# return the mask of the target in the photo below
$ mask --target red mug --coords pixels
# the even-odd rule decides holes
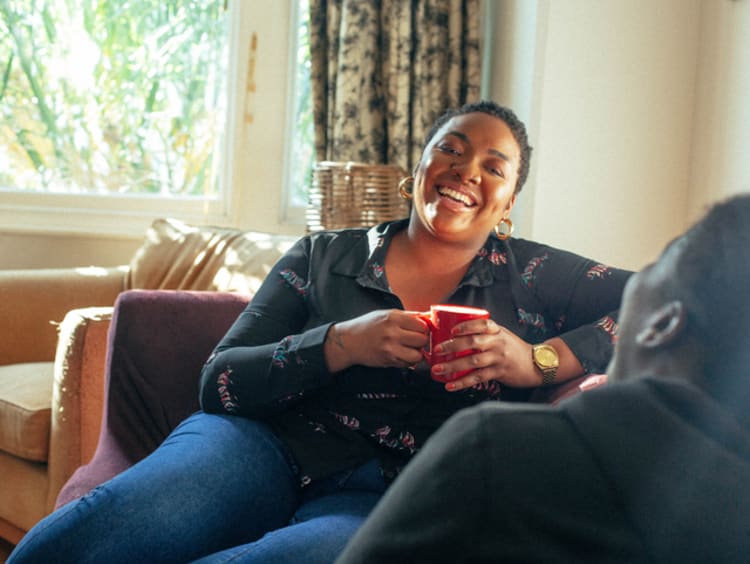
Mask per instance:
[[[431,352],[436,345],[452,338],[451,330],[456,324],[475,319],[489,319],[489,311],[484,309],[448,304],[432,305],[429,312],[420,312],[416,315],[429,325],[429,341],[427,347],[422,350],[423,356],[430,366],[443,362],[469,355],[476,351],[472,349],[451,353],[435,354]],[[442,382],[448,382],[459,378],[471,372],[471,369],[439,376],[433,375],[433,379]]]

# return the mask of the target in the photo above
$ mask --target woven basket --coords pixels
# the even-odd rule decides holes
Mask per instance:
[[[307,210],[307,232],[324,230],[357,227],[369,227],[385,221],[407,217],[409,211],[408,203],[399,196],[398,184],[407,174],[402,168],[394,165],[375,165],[353,162],[340,162],[325,161],[314,164],[312,183]]]

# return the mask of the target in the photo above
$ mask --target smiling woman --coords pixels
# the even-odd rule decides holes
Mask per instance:
[[[164,443],[145,458],[82,499],[68,503],[34,527],[16,548],[14,563],[46,561],[64,545],[66,557],[77,564],[102,561],[126,552],[132,560],[191,561],[206,555],[207,561],[252,555],[263,561],[332,562],[393,480],[449,415],[482,401],[527,401],[535,388],[606,368],[612,348],[611,328],[627,273],[533,241],[494,237],[493,226],[506,216],[521,185],[519,172],[530,155],[524,126],[514,113],[491,102],[464,105],[440,120],[422,153],[415,175],[410,218],[385,222],[374,227],[315,232],[299,239],[275,264],[245,310],[236,319],[203,366],[200,389],[201,410],[181,423]],[[428,341],[424,311],[439,303],[485,309],[480,316],[464,317],[430,352],[431,366],[422,361]],[[532,354],[542,342],[551,359]],[[124,524],[110,531],[112,519]]]

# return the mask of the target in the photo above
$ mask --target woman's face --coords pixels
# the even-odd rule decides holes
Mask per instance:
[[[476,112],[453,117],[438,131],[426,147],[415,175],[411,224],[443,240],[454,242],[467,242],[480,247],[494,226],[503,218],[508,217],[515,200],[514,190],[516,185],[520,163],[520,149],[509,127],[500,119],[484,113]]]

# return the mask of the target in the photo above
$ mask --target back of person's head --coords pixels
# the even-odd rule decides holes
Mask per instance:
[[[505,123],[509,128],[519,146],[520,152],[520,159],[518,177],[514,192],[518,195],[528,178],[532,148],[529,144],[528,137],[525,125],[511,109],[500,105],[493,101],[484,100],[478,102],[468,103],[458,108],[448,110],[437,118],[432,125],[425,138],[424,147],[427,147],[440,128],[452,118],[458,116],[473,113],[484,113],[499,119]]]
[[[680,253],[667,293],[683,302],[687,309],[687,331],[697,343],[702,343],[704,381],[708,389],[721,400],[750,396],[750,381],[746,381],[745,373],[750,373],[750,294],[747,287],[750,280],[750,195],[739,195],[713,206],[702,219],[692,227],[679,239]]]

